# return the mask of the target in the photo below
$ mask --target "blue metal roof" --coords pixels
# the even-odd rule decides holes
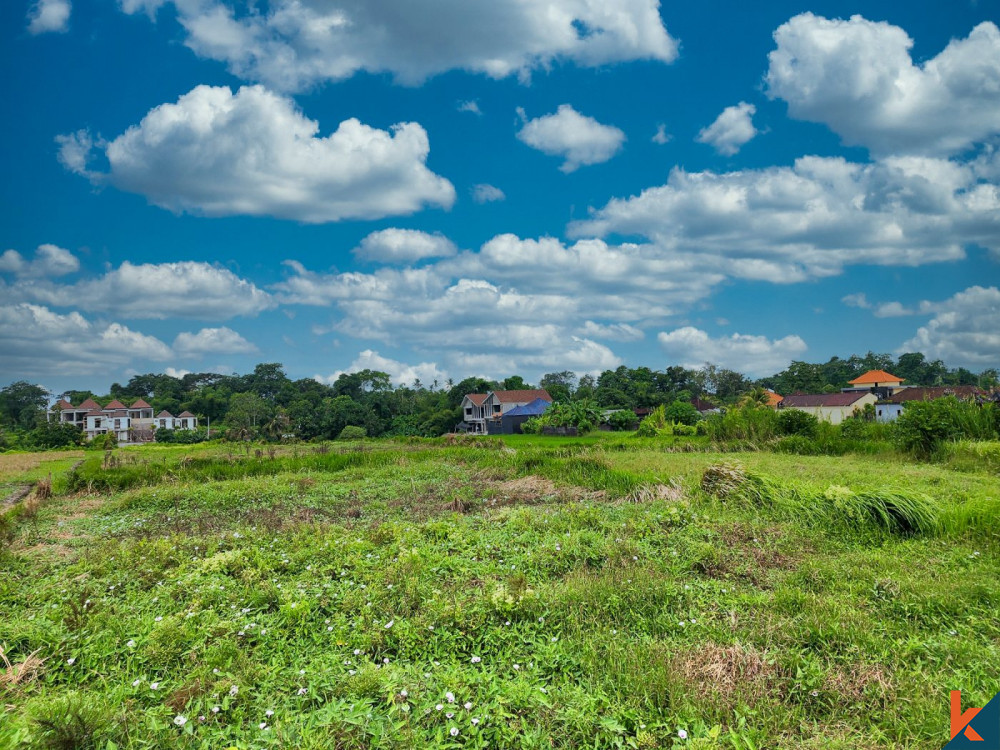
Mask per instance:
[[[527,404],[515,408],[505,413],[503,416],[537,416],[543,414],[552,404],[541,397]]]

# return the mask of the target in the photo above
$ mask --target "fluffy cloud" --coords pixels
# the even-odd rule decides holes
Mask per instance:
[[[417,84],[432,75],[458,68],[498,78],[516,74],[525,80],[534,69],[546,69],[556,61],[571,61],[588,67],[643,58],[671,62],[677,55],[677,42],[669,36],[660,17],[657,0],[620,0],[611,5],[587,0],[551,0],[542,4],[517,0],[442,0],[433,4],[360,0],[272,0],[264,10],[234,0],[120,0],[124,11],[154,13],[158,7],[172,1],[187,35],[186,44],[198,55],[224,62],[236,76],[265,82],[283,90],[301,90],[321,81],[346,79],[359,71],[390,72],[400,83]]]
[[[752,121],[752,117],[756,112],[755,106],[741,101],[738,105],[726,107],[713,123],[700,131],[697,138],[697,142],[709,144],[714,147],[718,153],[728,156],[735,155],[745,143],[749,142],[758,132]]]
[[[865,293],[852,293],[841,298],[841,302],[850,307],[854,307],[863,309],[867,309],[871,308],[871,303],[869,302]]]
[[[410,214],[430,204],[450,208],[456,195],[452,184],[425,167],[430,145],[425,130],[417,123],[397,124],[392,133],[367,126],[353,118],[343,121],[332,134],[320,138],[318,123],[303,116],[292,101],[258,86],[240,88],[235,94],[227,87],[201,86],[180,97],[177,103],[157,105],[140,122],[110,142],[100,145],[110,165],[110,172],[93,172],[86,167],[89,150],[94,144],[86,132],[58,137],[61,162],[70,170],[86,176],[94,183],[144,195],[150,202],[168,210],[210,216],[270,216],[310,223]]]
[[[791,117],[827,124],[849,144],[866,146],[877,153],[949,154],[959,152],[1000,132],[1000,29],[988,22],[977,25],[965,39],[953,40],[936,56],[916,66],[909,55],[913,42],[903,29],[884,22],[873,22],[856,15],[847,20],[832,20],[805,13],[791,19],[773,32],[777,48],[770,53],[766,79],[768,96],[787,101]]]
[[[666,255],[695,254],[701,266],[722,272],[729,276],[782,283],[837,274],[849,264],[916,265],[964,258],[964,244],[975,243],[996,251],[1000,246],[1000,191],[996,185],[979,182],[972,167],[938,159],[918,157],[891,158],[874,164],[855,164],[840,158],[802,157],[792,166],[720,173],[673,170],[666,185],[645,189],[639,196],[614,200],[568,228],[572,236],[636,235],[648,238]]]
[[[171,358],[171,349],[160,340],[134,331],[119,323],[94,323],[75,311],[63,316],[44,306],[22,303],[0,306],[0,349],[5,353],[0,360],[0,373],[9,377],[34,377],[69,373],[78,374],[107,373],[109,369],[135,361],[153,360],[162,361]]]
[[[487,184],[476,184],[472,190],[472,197],[475,202],[481,204],[498,201],[503,201],[506,197],[503,191],[493,185]]]
[[[387,373],[394,384],[399,385],[411,386],[418,379],[423,385],[429,386],[436,381],[442,386],[448,379],[447,373],[432,362],[423,362],[416,365],[411,365],[382,356],[373,350],[368,349],[361,352],[346,370],[336,372],[328,376],[315,375],[314,379],[322,383],[333,384],[343,373],[352,373],[367,369]]]
[[[658,145],[663,145],[669,142],[672,138],[672,136],[666,132],[666,125],[661,123],[657,125],[657,129],[651,140]]]
[[[360,259],[384,263],[409,263],[428,258],[448,257],[456,254],[457,248],[449,239],[438,233],[433,234],[411,229],[388,228],[367,235],[353,252]]]
[[[614,340],[626,342],[642,340],[645,335],[643,331],[635,327],[625,323],[601,324],[588,319],[581,329],[581,333],[585,336],[599,339]]]
[[[625,133],[616,127],[601,124],[597,120],[580,114],[569,104],[559,105],[556,113],[526,121],[517,136],[522,142],[548,155],[566,158],[560,170],[568,174],[582,166],[605,162],[617,154],[625,140]],[[518,112],[524,117],[523,109]]]
[[[29,261],[17,251],[11,249],[4,252],[0,257],[0,273],[8,273],[24,278],[37,278],[61,276],[76,272],[80,266],[78,259],[69,251],[52,244],[43,244],[37,247],[34,258]]]
[[[800,356],[808,347],[799,336],[791,335],[773,341],[758,335],[733,334],[727,337],[711,338],[705,331],[689,326],[658,334],[658,341],[665,352],[675,361],[686,367],[696,368],[708,362],[751,375],[759,376],[776,372],[785,368],[793,358]]]
[[[74,284],[63,285],[40,281],[15,283],[4,290],[9,297],[32,300],[59,307],[74,307],[90,312],[108,312],[128,318],[161,318],[176,317],[202,319],[226,319],[236,316],[251,316],[276,306],[271,295],[227,269],[200,262],[185,262],[154,264],[133,264],[127,261],[97,278],[82,280]]]
[[[478,100],[465,100],[467,101],[462,101],[457,104],[457,110],[461,112],[467,112],[481,116],[482,112],[478,104]]]
[[[919,328],[913,338],[903,344],[898,353],[918,351],[924,353],[930,360],[940,359],[952,366],[966,366],[972,368],[997,367],[997,354],[1000,350],[1000,289],[994,286],[989,287],[973,286],[942,302],[934,304],[934,316],[926,325]]]
[[[258,351],[257,347],[235,331],[227,327],[204,328],[195,333],[189,332],[181,332],[176,338],[173,346],[178,355],[188,357],[195,357],[210,354],[227,354],[254,353]]]
[[[28,15],[28,31],[32,34],[38,34],[48,32],[64,32],[68,30],[68,25],[71,12],[71,3],[67,0],[39,0],[30,9]]]

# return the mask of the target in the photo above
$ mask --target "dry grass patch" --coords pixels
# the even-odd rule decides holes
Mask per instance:
[[[879,705],[886,706],[894,702],[896,693],[894,680],[884,666],[870,664],[856,664],[847,669],[837,668],[829,671],[823,688],[835,696],[852,703],[864,702],[867,706],[877,700]]]
[[[38,650],[34,651],[21,661],[13,664],[6,655],[4,648],[0,645],[0,659],[3,663],[3,667],[0,671],[0,690],[6,693],[12,692],[20,686],[29,684],[41,675],[44,659],[38,656]]]
[[[736,699],[751,703],[785,694],[789,677],[766,652],[739,644],[723,646],[713,643],[708,643],[684,654],[676,656],[673,661],[673,670],[682,677],[687,688],[699,702],[715,699],[730,704]]]

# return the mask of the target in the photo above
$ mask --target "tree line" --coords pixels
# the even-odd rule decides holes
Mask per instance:
[[[347,426],[362,428],[367,436],[437,436],[451,431],[462,418],[460,405],[464,394],[536,387],[517,374],[498,381],[472,377],[456,382],[413,383],[394,387],[387,373],[371,370],[341,374],[330,386],[311,378],[291,380],[280,363],[261,363],[249,374],[190,373],[181,377],[152,373],[135,375],[125,383],[114,382],[106,395],[78,389],[52,395],[42,386],[21,380],[0,390],[0,448],[39,448],[60,446],[80,436],[46,420],[45,412],[52,398],[63,398],[76,405],[91,397],[102,404],[116,398],[128,405],[140,398],[150,403],[157,414],[163,409],[175,414],[187,410],[199,417],[200,425],[213,424],[213,433],[243,439],[329,439],[338,437]],[[784,371],[754,380],[739,372],[708,363],[697,370],[673,365],[663,369],[618,367],[595,376],[564,371],[545,374],[538,383],[559,403],[588,402],[605,409],[651,408],[689,403],[696,398],[721,406],[733,405],[755,389],[767,388],[784,395],[796,392],[835,392],[862,373],[874,369],[888,370],[912,385],[976,385],[988,389],[998,386],[998,370],[991,368],[977,374],[965,368],[949,368],[939,360],[929,361],[922,353],[907,353],[897,357],[869,352],[844,359],[835,356],[825,363],[792,362]]]

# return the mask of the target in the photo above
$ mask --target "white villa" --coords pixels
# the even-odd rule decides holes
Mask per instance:
[[[197,428],[197,417],[186,410],[176,417],[164,409],[154,417],[152,406],[140,398],[129,407],[116,399],[103,407],[91,398],[76,406],[65,400],[60,400],[48,413],[49,421],[56,419],[61,423],[75,425],[84,432],[89,440],[101,434],[113,433],[120,444],[128,444],[153,442],[155,429],[193,430]]]
[[[502,416],[513,409],[526,405],[539,398],[551,403],[553,399],[546,390],[542,389],[526,390],[494,391],[484,394],[467,394],[461,403],[463,420],[456,428],[457,431],[485,434],[489,432],[491,424],[499,425]]]

